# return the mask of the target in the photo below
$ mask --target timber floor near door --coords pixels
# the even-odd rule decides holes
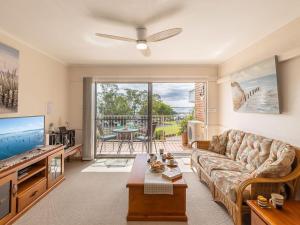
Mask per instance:
[[[148,168],[147,161],[147,154],[141,154],[136,156],[129,179],[127,183],[127,187],[129,190],[128,212],[127,219],[129,221],[187,221],[186,210],[186,193],[187,185],[184,179],[180,179],[173,182],[173,195],[144,195],[144,182],[145,172]]]

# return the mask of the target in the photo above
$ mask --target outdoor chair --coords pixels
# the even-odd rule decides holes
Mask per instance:
[[[147,134],[146,132],[146,134],[135,137],[137,138],[135,139],[142,142],[142,152],[144,152],[144,146],[147,152],[148,150],[147,142],[148,142],[150,138]],[[157,147],[155,137],[155,131],[157,124],[155,121],[153,124],[152,122],[152,140],[154,143],[155,149],[157,154]]]
[[[112,133],[110,134],[104,134],[103,130],[101,126],[99,126],[99,134],[100,132],[99,141],[103,142],[101,144],[100,150],[100,154],[101,154],[103,147],[106,142],[112,142],[113,144],[113,152],[114,150],[114,142],[117,141],[117,135]]]

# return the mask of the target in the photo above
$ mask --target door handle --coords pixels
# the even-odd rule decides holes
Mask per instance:
[[[38,192],[39,191],[34,191],[30,196],[30,197],[34,197]]]

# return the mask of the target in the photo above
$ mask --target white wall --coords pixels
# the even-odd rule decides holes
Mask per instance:
[[[82,81],[83,77],[92,77],[100,82],[176,82],[191,82],[207,80],[209,85],[209,108],[213,108],[210,111],[208,116],[209,120],[209,135],[215,134],[217,131],[216,127],[218,126],[218,117],[215,109],[217,106],[217,87],[216,83],[217,77],[217,66],[213,65],[137,65],[118,65],[112,66],[75,65],[69,68],[70,90],[70,102],[69,106],[70,110],[70,120],[71,126],[75,128],[78,134],[82,133],[82,98],[83,100],[82,91],[83,90]],[[77,141],[81,142],[81,138],[79,135],[77,140]]]
[[[19,50],[20,55],[19,62],[19,102],[18,113],[4,114],[0,114],[0,118],[7,117],[25,116],[36,115],[45,115],[47,102],[53,102],[53,111],[50,115],[46,115],[46,128],[48,128],[48,123],[53,122],[56,126],[61,125],[65,125],[65,123],[68,119],[68,103],[69,87],[68,82],[67,69],[65,65],[50,57],[30,47],[26,44],[17,40],[4,32],[0,32],[0,42]]]
[[[279,82],[280,100],[282,104],[282,114],[277,115],[246,113],[237,113],[233,111],[231,90],[229,81],[222,82],[219,86],[219,122],[222,129],[234,128],[263,135],[267,137],[279,139],[295,145],[300,146],[300,87],[300,57],[295,57],[286,61],[279,63]],[[219,69],[219,78],[225,79],[231,73],[254,63],[275,55],[279,55],[279,58],[284,58],[290,52],[299,52],[300,42],[300,18],[289,24],[246,49],[222,64]]]

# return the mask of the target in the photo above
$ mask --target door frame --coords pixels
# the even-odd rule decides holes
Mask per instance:
[[[161,81],[141,82],[135,81],[129,82],[125,82],[103,81],[96,81],[95,84],[95,105],[94,109],[95,111],[94,115],[95,115],[94,121],[95,125],[94,140],[94,157],[97,158],[118,158],[116,157],[125,158],[131,158],[135,157],[136,154],[103,154],[97,155],[97,147],[96,143],[97,143],[96,133],[97,111],[97,84],[147,84],[148,86],[148,108],[147,106],[148,112],[148,118],[147,131],[150,137],[147,144],[148,144],[148,153],[152,153],[153,152],[152,129],[152,107],[153,87],[153,83],[157,84],[164,83],[198,83],[202,82],[205,83],[205,119],[204,123],[206,128],[205,127],[206,137],[208,133],[208,127],[207,129],[208,123],[208,83],[207,79],[202,81],[188,81],[184,82],[180,81],[181,82],[167,81]]]

